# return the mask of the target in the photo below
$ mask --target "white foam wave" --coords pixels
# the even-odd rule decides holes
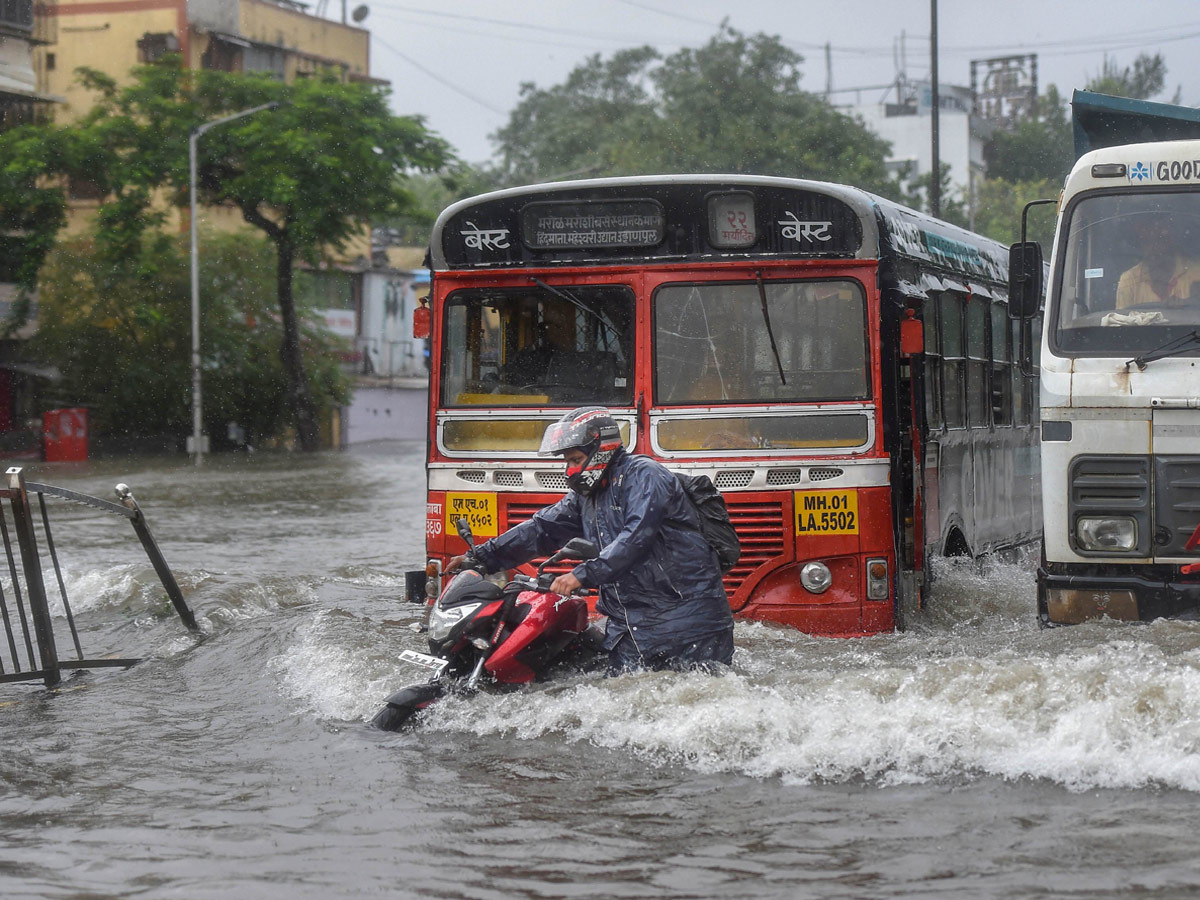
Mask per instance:
[[[680,763],[705,772],[732,772],[795,782],[864,780],[890,784],[991,775],[1012,779],[1041,777],[1074,789],[1165,785],[1200,792],[1200,737],[1191,725],[1200,717],[1200,649],[1174,658],[1143,642],[1119,642],[1079,652],[1041,658],[1002,653],[986,658],[955,656],[902,665],[893,664],[888,653],[864,654],[843,643],[853,658],[767,676],[760,660],[744,666],[740,649],[733,672],[720,678],[695,674],[643,673],[611,679],[594,678],[555,688],[445,701],[432,709],[428,728],[539,739],[552,736],[630,752],[659,763]],[[797,661],[791,654],[777,661],[790,667]]]
[[[293,643],[269,663],[278,680],[281,692],[296,699],[301,707],[325,719],[350,721],[369,718],[382,704],[383,698],[405,684],[417,680],[411,670],[395,662],[395,652],[383,654],[363,651],[361,620],[322,609],[295,632]]]

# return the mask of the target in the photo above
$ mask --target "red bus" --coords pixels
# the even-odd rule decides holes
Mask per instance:
[[[930,554],[982,554],[1015,547],[1039,538],[1037,447],[1031,375],[1014,358],[1020,327],[1007,314],[1007,249],[987,239],[850,187],[785,178],[704,175],[597,179],[503,190],[454,203],[437,220],[431,239],[431,368],[428,430],[427,592],[439,590],[441,566],[465,548],[451,523],[464,515],[483,539],[511,527],[561,497],[567,486],[561,463],[535,455],[543,430],[567,409],[602,404],[622,423],[626,446],[682,472],[708,475],[723,493],[742,544],[742,557],[725,581],[735,616],[788,624],[813,634],[861,635],[899,628],[903,609],[920,605]]]

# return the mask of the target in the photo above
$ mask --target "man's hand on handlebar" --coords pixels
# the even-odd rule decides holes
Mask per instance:
[[[470,554],[464,554],[458,556],[452,557],[446,565],[444,571],[445,574],[453,574],[464,568],[473,568],[476,563],[475,558]]]
[[[551,585],[550,590],[555,593],[565,596],[569,595],[582,587],[581,581],[569,572],[555,578]]]

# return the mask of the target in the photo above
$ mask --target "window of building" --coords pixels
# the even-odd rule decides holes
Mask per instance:
[[[180,46],[178,39],[174,33],[151,33],[147,32],[137,41],[138,61],[143,64],[156,62],[168,53],[179,52]]]

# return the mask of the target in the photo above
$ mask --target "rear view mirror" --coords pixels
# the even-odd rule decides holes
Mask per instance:
[[[600,554],[595,544],[585,539],[576,537],[570,540],[564,547],[559,550],[538,567],[539,576],[550,565],[565,559],[587,560],[595,558]]]
[[[1032,241],[1014,243],[1010,248],[1009,263],[1009,316],[1014,319],[1027,320],[1035,317],[1040,308],[1043,291],[1043,257],[1040,244]]]
[[[582,538],[573,538],[562,548],[563,558],[567,558],[583,560],[595,559],[599,554],[596,545],[592,542]]]

